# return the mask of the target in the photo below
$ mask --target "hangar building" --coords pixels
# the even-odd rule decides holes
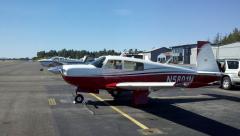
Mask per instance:
[[[171,47],[172,51],[173,58],[172,62],[176,64],[190,64],[191,56],[191,52],[193,48],[196,48],[197,44],[185,44],[187,45],[183,45],[175,46]]]
[[[213,52],[216,59],[240,59],[240,42],[236,42],[236,43],[229,44],[221,46],[215,45],[212,46]],[[196,64],[196,59],[197,51],[196,47],[191,49],[190,64]]]
[[[157,62],[158,58],[158,55],[162,53],[170,52],[172,50],[170,49],[165,47],[161,47],[161,48],[154,49],[149,51],[145,51],[145,52],[139,54],[139,55],[143,55],[143,59],[147,60],[151,60],[152,61]]]

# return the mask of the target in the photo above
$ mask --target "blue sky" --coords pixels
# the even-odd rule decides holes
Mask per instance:
[[[181,44],[196,43],[197,40],[202,40],[213,39],[218,32],[224,35],[230,32],[236,27],[240,28],[240,0],[147,0],[37,0],[0,0],[0,57],[31,57],[35,56],[37,51],[54,49],[58,50],[63,48],[81,50],[83,49],[92,51],[105,49],[114,49],[120,51],[131,48],[136,48],[142,50],[148,50],[154,47],[173,46]]]

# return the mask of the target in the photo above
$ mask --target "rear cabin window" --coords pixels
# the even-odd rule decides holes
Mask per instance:
[[[124,69],[134,71],[140,71],[144,69],[144,67],[143,63],[130,61],[124,61]]]
[[[104,67],[104,68],[111,69],[122,69],[122,61],[120,60],[108,60]]]
[[[227,61],[228,67],[230,69],[238,69],[239,67],[239,62],[237,61]]]

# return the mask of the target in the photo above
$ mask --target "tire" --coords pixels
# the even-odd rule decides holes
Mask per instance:
[[[84,101],[84,97],[80,94],[78,94],[75,98],[75,102],[78,103],[82,103]]]
[[[232,87],[231,79],[227,76],[223,78],[222,83],[222,88],[226,90],[230,90]]]

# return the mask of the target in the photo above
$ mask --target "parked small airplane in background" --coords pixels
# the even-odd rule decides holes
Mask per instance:
[[[84,56],[83,58],[79,59],[75,59],[60,57],[56,56],[54,57],[53,57],[49,59],[43,59],[39,60],[39,61],[43,67],[53,67],[61,65],[72,64],[81,64],[94,60],[89,58],[90,57]]]
[[[87,64],[95,60],[94,59],[94,58],[86,56],[82,57],[84,58],[78,59],[73,59],[61,57],[56,57],[58,56],[54,57],[53,57],[49,59],[43,59],[39,60],[40,64],[44,67],[48,67],[48,71],[55,74],[60,74],[60,70],[62,67],[60,66],[65,65],[82,64]],[[44,69],[40,69],[41,71]]]
[[[218,67],[211,48],[209,43],[204,41],[199,41],[197,47],[197,65],[195,69],[190,69],[178,66],[174,66],[166,64],[162,64],[145,60],[139,59],[120,56],[103,56],[99,58],[90,64],[86,65],[65,65],[61,66],[61,73],[64,80],[70,84],[77,87],[76,92],[75,102],[79,103],[83,102],[84,98],[80,93],[99,93],[99,89],[103,89],[108,91],[116,99],[122,92],[126,91],[130,91],[132,95],[132,101],[134,105],[142,104],[146,104],[148,101],[148,96],[151,91],[156,90],[167,87],[185,87],[194,88],[211,85],[216,82],[220,81],[222,75],[219,71]]]

